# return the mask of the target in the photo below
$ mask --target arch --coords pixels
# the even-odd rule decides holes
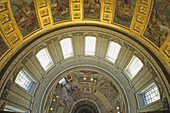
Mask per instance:
[[[39,82],[38,86],[33,94],[34,98],[32,112],[35,113],[42,113],[43,108],[43,104],[50,89],[59,79],[68,73],[74,70],[83,69],[93,70],[102,73],[108,77],[110,77],[117,87],[122,92],[126,105],[126,112],[134,113],[138,110],[137,102],[137,98],[135,94],[134,84],[139,78],[134,77],[133,81],[129,80],[124,70],[133,55],[136,54],[143,59],[144,65],[147,69],[143,70],[146,73],[152,71],[153,73],[153,79],[157,78],[162,82],[160,82],[163,88],[167,95],[169,94],[168,87],[169,87],[168,80],[166,76],[167,71],[164,71],[161,66],[159,61],[155,57],[145,46],[137,41],[133,37],[129,37],[119,32],[117,32],[112,29],[107,29],[103,27],[81,26],[76,26],[69,28],[65,28],[54,31],[37,38],[26,44],[24,49],[22,48],[16,55],[15,59],[12,59],[8,62],[12,64],[10,65],[6,64],[7,68],[4,68],[4,72],[7,76],[2,78],[7,80],[12,78],[12,73],[15,69],[14,65],[24,64],[25,65],[28,60],[32,60],[35,56],[35,52],[37,47],[42,45],[44,43],[48,45],[48,47],[52,49],[51,52],[54,52],[52,58],[55,65],[46,72],[42,70],[40,66],[36,65],[38,69],[40,77],[36,76]],[[95,57],[85,56],[84,51],[83,44],[78,51],[79,46],[75,44],[76,48],[75,46],[74,51],[78,52],[71,58],[65,59],[64,60],[58,39],[62,37],[66,34],[73,35],[73,37],[80,37],[80,38],[89,33],[93,33],[99,38],[107,42],[101,48],[98,43],[96,46],[96,52]],[[113,39],[119,40],[121,44],[123,49],[121,53],[121,57],[114,64],[105,60],[109,40]],[[120,62],[121,58],[125,59],[126,63]],[[128,57],[127,59],[123,57],[124,52]],[[80,33],[83,35],[76,35]],[[78,40],[79,44],[82,42]],[[126,53],[127,51],[131,54]],[[4,80],[4,84],[6,84]]]

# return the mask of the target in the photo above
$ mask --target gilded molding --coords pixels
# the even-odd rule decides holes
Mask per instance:
[[[12,24],[11,23],[6,25],[5,25],[4,29],[7,35],[13,31],[14,31],[14,28]]]
[[[4,13],[6,14],[3,14],[0,16],[0,20],[2,24],[3,24],[9,21],[10,19],[9,18],[9,14],[8,13]]]
[[[45,26],[49,24],[50,24],[50,18],[48,17],[44,18],[42,20],[43,25]]]
[[[47,25],[51,25],[52,23],[52,18],[51,18],[49,13],[50,11],[50,7],[49,9],[50,4],[49,1],[45,0],[36,0],[36,7],[37,5],[36,10],[38,11],[35,11],[39,14],[37,14],[38,16],[38,20],[39,20],[41,25],[39,25],[43,27],[43,28],[47,26]]]
[[[10,4],[10,1],[5,1],[2,3],[0,3],[0,27],[2,31],[3,34],[7,41],[6,43],[10,43],[8,44],[12,47],[11,50],[14,46],[18,46],[19,41],[20,42],[19,40],[21,40],[22,36],[18,27],[15,20],[13,15],[12,12]]]
[[[136,5],[135,12],[130,26],[130,30],[137,33],[141,35],[143,35],[144,32],[147,26],[147,24],[149,20],[150,16],[150,12],[152,11],[153,3],[155,1],[151,0],[137,0]]]
[[[46,7],[47,6],[46,1],[47,0],[38,0],[38,4],[39,8]]]
[[[168,46],[165,50],[165,52],[169,58],[170,56],[170,46]]]
[[[101,17],[101,21],[103,22],[112,23],[113,18],[114,16],[116,4],[116,0],[102,0],[101,3],[102,1],[101,6],[101,14],[100,12]]]
[[[4,3],[0,4],[0,12],[4,11],[5,9],[6,11],[6,5],[7,4]]]
[[[82,20],[83,16],[83,0],[70,0],[70,2],[71,6],[70,4],[71,13],[70,11],[71,17],[71,18],[73,21],[78,20]]]

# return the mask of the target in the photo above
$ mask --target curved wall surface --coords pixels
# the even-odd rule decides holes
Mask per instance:
[[[118,29],[113,29],[112,27],[94,23],[87,26],[85,22],[82,24],[72,26],[70,23],[70,26],[56,29],[54,28],[50,31],[43,32],[34,37],[28,41],[23,44],[16,52],[13,57],[9,58],[1,72],[1,83],[0,81],[1,89],[1,101],[1,109],[4,109],[6,105],[13,106],[32,113],[42,113],[45,101],[50,90],[61,78],[70,72],[83,69],[88,70],[93,70],[102,73],[112,81],[120,92],[122,92],[123,98],[125,102],[126,113],[136,113],[136,112],[161,109],[165,108],[165,103],[166,105],[170,102],[169,93],[170,95],[169,76],[169,68],[163,60],[155,55],[154,50],[152,50],[139,38],[125,32]],[[152,104],[145,106],[140,106],[140,101],[139,94],[148,86],[153,83],[155,83],[159,89],[160,95],[160,99]],[[29,74],[36,82],[36,86],[32,94],[26,91],[21,87],[15,83],[15,79],[17,74],[21,69],[25,69]],[[144,65],[142,69],[138,72],[136,76],[130,79],[126,71],[126,68],[133,56],[137,56],[141,60]],[[45,71],[37,60],[36,55],[42,48],[47,48],[54,64],[47,70]],[[106,58],[109,45],[110,41],[118,43],[121,47],[120,51],[116,60],[115,63],[111,62]],[[73,47],[73,56],[68,58],[64,58],[60,44],[60,41],[66,38],[71,38]],[[92,36],[96,37],[96,47],[94,56],[85,55],[85,36]],[[164,101],[166,97],[167,101]]]

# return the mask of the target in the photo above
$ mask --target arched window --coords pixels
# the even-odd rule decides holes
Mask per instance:
[[[118,43],[112,42],[110,42],[109,47],[107,53],[106,59],[110,60],[111,62],[115,63],[116,60],[119,53],[121,47]]]
[[[60,42],[62,50],[64,57],[65,58],[67,58],[73,56],[73,49],[72,45],[71,38],[67,38],[60,41]]]
[[[132,76],[129,76],[131,79],[138,73],[143,66],[143,64],[140,59],[135,56],[133,56],[133,57],[125,70],[129,73],[128,76],[130,74]]]
[[[53,64],[51,57],[49,54],[48,50],[46,49],[48,48],[45,48],[41,50],[36,54],[36,56],[39,61],[41,65],[44,69],[45,71],[50,68]]]
[[[85,55],[94,55],[95,53],[96,39],[96,37],[90,36],[86,36],[85,39]]]

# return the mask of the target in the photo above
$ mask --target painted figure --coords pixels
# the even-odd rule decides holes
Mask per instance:
[[[21,31],[21,32],[23,35],[24,36],[28,34],[34,30],[37,30],[35,29],[39,28],[38,22],[36,16],[35,11],[34,4],[33,0],[29,0],[29,4],[28,1],[20,0],[16,1],[18,0],[12,0],[11,3],[12,8],[14,15],[16,21]]]
[[[115,12],[115,16],[114,21],[117,23],[122,24],[128,27],[130,26],[131,20],[132,20],[135,7],[136,0],[117,0],[116,8]]]
[[[84,3],[84,17],[87,18],[92,18],[99,19],[100,17],[100,13],[101,1],[99,0],[85,0]]]
[[[167,37],[170,32],[170,12],[169,14],[170,8],[169,10],[170,5],[170,1],[165,0],[161,0],[163,1],[161,2],[158,0],[156,0],[154,6],[151,17],[146,30],[144,35],[149,39],[155,44],[159,47],[161,47],[161,46],[167,38]]]
[[[69,10],[69,0],[51,0],[51,8],[54,22],[60,21],[68,19],[70,19]]]

